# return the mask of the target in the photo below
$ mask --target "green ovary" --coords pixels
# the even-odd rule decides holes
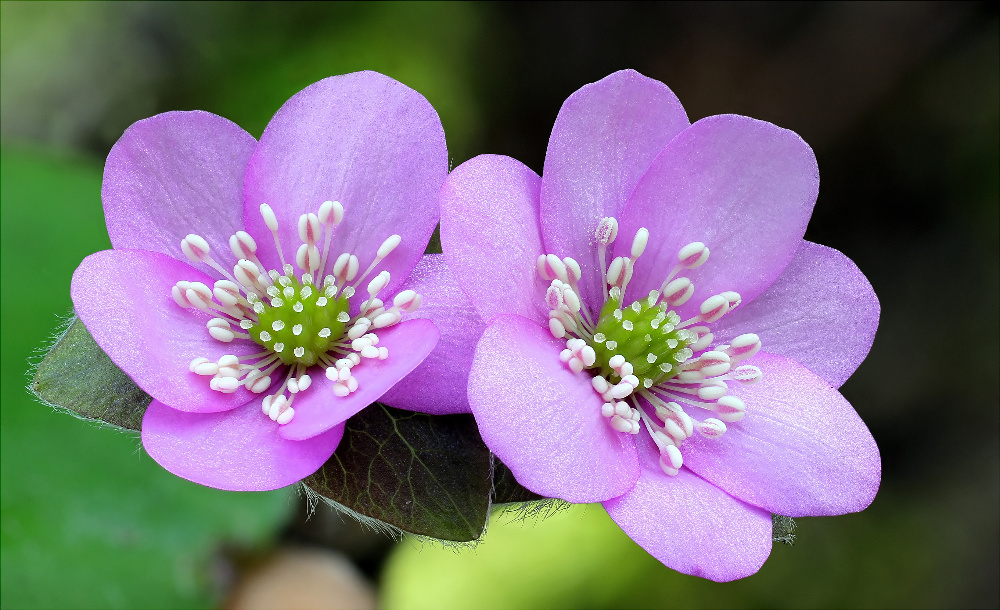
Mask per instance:
[[[258,324],[248,330],[253,340],[260,345],[277,354],[280,360],[286,365],[299,364],[310,366],[316,363],[320,355],[325,354],[331,346],[342,338],[347,324],[337,319],[349,311],[349,298],[342,295],[335,299],[326,299],[323,306],[318,304],[319,299],[324,297],[322,289],[310,285],[311,295],[301,297],[303,285],[293,276],[286,276],[290,282],[289,287],[294,289],[294,296],[278,295],[283,304],[276,308],[263,301],[266,309],[258,315]],[[274,323],[279,321],[285,324],[278,330],[274,330]],[[327,327],[330,331],[325,337],[320,335],[320,331]],[[295,303],[302,303],[301,311],[295,311]],[[303,348],[301,357],[295,354],[295,349]],[[261,339],[261,335],[266,332],[269,336],[268,340]],[[274,346],[279,344],[284,345],[279,353]],[[297,325],[302,325],[298,335],[294,331]],[[276,284],[281,290],[287,287]]]
[[[634,302],[628,307],[619,310],[620,302],[611,297],[603,306],[592,344],[596,354],[595,368],[599,367],[603,376],[617,375],[608,363],[614,355],[622,355],[633,367],[633,374],[643,382],[650,379],[649,385],[660,383],[676,375],[678,365],[691,356],[688,346],[696,340],[697,336],[689,331],[675,328],[680,319],[673,311],[665,311],[656,305],[650,306],[647,298]]]

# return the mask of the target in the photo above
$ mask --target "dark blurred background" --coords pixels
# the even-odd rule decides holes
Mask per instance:
[[[1000,462],[998,389],[1000,32],[994,3],[590,3],[584,4],[2,3],[2,11],[2,453],[2,607],[164,607],[235,606],[310,575],[296,591],[352,590],[358,605],[372,603],[364,582],[375,583],[383,607],[998,607]],[[311,521],[295,493],[234,494],[204,489],[171,476],[142,454],[135,439],[51,412],[24,393],[26,363],[69,309],[69,278],[84,255],[109,247],[100,204],[101,169],[107,152],[129,123],[173,109],[204,109],[230,118],[258,137],[275,110],[296,91],[326,76],[363,69],[379,70],[422,92],[442,115],[453,167],[480,153],[511,154],[540,173],[549,132],[562,101],[576,89],[621,68],[633,68],[672,87],[693,120],[717,113],[743,113],[796,131],[815,148],[823,181],[807,238],[845,251],[869,277],[882,303],[882,322],[870,357],[841,389],[869,425],[883,453],[883,483],[875,503],[860,515],[800,520],[795,547],[778,545],[758,576],[719,585],[672,573],[644,554],[595,507],[579,507],[542,521],[495,518],[484,544],[457,552],[409,539],[394,545],[321,507]],[[350,565],[360,568],[361,585],[334,586],[338,578],[355,578]],[[266,570],[282,559],[287,573]]]

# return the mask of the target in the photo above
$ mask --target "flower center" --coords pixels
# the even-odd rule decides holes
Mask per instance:
[[[606,247],[616,239],[619,223],[613,218],[602,218],[595,234],[603,278],[604,304],[595,318],[579,297],[580,266],[574,259],[541,254],[536,265],[540,276],[552,282],[546,293],[550,332],[557,338],[568,338],[559,358],[574,372],[590,371],[594,390],[605,400],[601,411],[615,430],[636,435],[645,427],[660,451],[660,466],[667,475],[676,475],[683,464],[680,447],[696,431],[708,438],[717,438],[726,432],[726,422],[741,421],[746,407],[739,398],[729,395],[727,382],[755,383],[763,376],[758,367],[737,364],[753,356],[762,347],[757,335],[750,333],[736,337],[730,345],[720,345],[706,352],[715,337],[705,324],[715,322],[742,302],[739,294],[728,290],[703,301],[696,316],[683,321],[673,309],[686,303],[695,291],[691,280],[678,274],[684,269],[695,269],[708,261],[709,248],[697,241],[680,249],[675,266],[656,290],[624,307],[625,295],[637,259],[644,251],[650,235],[644,227],[636,232],[629,257],[618,257],[606,265]],[[715,416],[699,420],[692,416],[711,411]]]
[[[269,205],[263,204],[260,212],[272,234],[283,272],[266,269],[256,255],[257,246],[251,235],[239,230],[228,242],[237,262],[231,274],[212,258],[207,241],[192,233],[181,242],[181,249],[190,261],[208,264],[227,279],[217,281],[212,289],[199,282],[179,281],[172,289],[173,300],[182,307],[198,309],[215,316],[206,324],[209,334],[216,340],[227,344],[236,340],[253,341],[265,351],[244,356],[226,355],[215,361],[197,357],[188,366],[193,373],[210,377],[211,389],[230,394],[242,386],[255,393],[267,392],[277,380],[283,379],[277,391],[264,397],[261,409],[273,420],[283,425],[294,417],[293,401],[297,394],[310,388],[311,378],[307,371],[318,366],[334,384],[333,392],[342,398],[357,390],[358,382],[351,370],[367,359],[385,360],[390,356],[386,347],[379,347],[378,330],[398,324],[403,314],[414,311],[422,304],[420,295],[409,289],[398,294],[389,308],[378,296],[391,279],[389,273],[383,270],[367,283],[368,298],[360,305],[358,314],[351,316],[351,301],[358,287],[401,242],[399,235],[392,235],[382,243],[372,264],[359,276],[359,258],[351,253],[340,254],[327,275],[326,270],[334,228],[342,222],[344,209],[339,202],[326,201],[318,212],[301,215],[298,228],[302,243],[295,258],[300,274],[284,257],[278,235],[278,222]]]

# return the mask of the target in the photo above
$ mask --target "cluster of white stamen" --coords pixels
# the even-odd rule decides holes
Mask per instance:
[[[257,242],[242,230],[231,236],[228,244],[237,261],[231,274],[212,258],[210,244],[194,233],[181,240],[181,250],[190,261],[209,265],[224,277],[211,288],[200,282],[178,281],[171,289],[172,298],[179,306],[201,310],[213,316],[206,324],[209,335],[219,342],[252,341],[265,348],[262,352],[242,356],[226,355],[215,361],[198,357],[188,366],[194,374],[210,377],[209,387],[223,393],[232,393],[243,387],[258,395],[269,391],[277,380],[281,382],[277,390],[264,397],[261,410],[279,424],[287,424],[294,416],[294,398],[312,385],[312,379],[306,371],[313,365],[323,368],[336,396],[346,396],[359,388],[352,370],[366,360],[386,360],[390,351],[379,343],[378,330],[399,324],[404,314],[420,308],[422,297],[411,289],[398,293],[389,307],[377,296],[390,282],[389,272],[381,271],[367,285],[368,296],[355,316],[350,314],[350,301],[360,285],[401,242],[400,235],[392,235],[381,243],[374,260],[361,275],[359,257],[349,252],[341,254],[326,273],[334,229],[343,221],[344,209],[340,202],[326,201],[317,212],[300,215],[297,233],[302,242],[296,252],[295,263],[301,274],[285,259],[279,238],[277,217],[266,203],[259,210],[272,236],[283,269],[269,271],[257,256]]]
[[[574,373],[591,370],[593,388],[603,399],[602,413],[614,430],[637,435],[644,426],[660,450],[660,466],[667,475],[676,475],[684,463],[680,448],[696,431],[706,438],[717,438],[726,432],[726,424],[742,420],[746,407],[738,397],[729,394],[728,382],[752,385],[763,377],[759,368],[739,363],[752,357],[761,347],[760,339],[753,333],[739,336],[728,345],[712,346],[715,337],[708,326],[740,305],[740,294],[728,290],[703,300],[696,315],[683,322],[673,309],[685,304],[695,294],[694,282],[678,273],[700,267],[709,259],[710,250],[701,242],[690,243],[679,250],[675,267],[649,296],[625,306],[625,293],[634,272],[635,263],[645,250],[651,236],[645,228],[638,229],[627,257],[619,256],[606,265],[607,247],[616,240],[619,225],[614,218],[602,218],[595,234],[606,306],[599,312],[592,312],[581,302],[578,281],[581,276],[577,262],[550,254],[538,256],[538,275],[551,282],[544,298],[549,309],[549,330],[554,337],[567,340],[560,357]],[[705,409],[715,416],[695,420],[687,408]]]

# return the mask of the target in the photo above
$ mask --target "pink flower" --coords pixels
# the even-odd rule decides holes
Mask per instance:
[[[385,394],[426,359],[439,340],[439,330],[426,317],[441,311],[452,285],[441,257],[421,257],[438,219],[438,193],[448,170],[445,138],[437,113],[420,94],[379,73],[363,72],[324,79],[296,94],[275,114],[259,142],[232,122],[207,112],[168,112],[133,124],[116,144],[107,158],[102,195],[113,249],[86,257],[73,276],[72,295],[77,313],[103,350],[153,399],[143,419],[142,438],[146,451],[170,472],[204,485],[231,490],[268,490],[291,484],[314,472],[331,456],[343,434],[345,420]],[[462,411],[466,405],[439,401],[434,389],[408,380],[389,404],[432,413]],[[434,378],[450,364],[437,357],[413,374],[418,379]]]
[[[722,582],[747,576],[759,570],[771,549],[771,513],[793,516],[832,515],[862,510],[872,501],[880,482],[880,458],[873,438],[855,411],[836,390],[860,364],[871,346],[878,320],[879,304],[866,278],[843,253],[802,240],[819,188],[814,153],[796,134],[761,121],[734,115],[711,116],[690,125],[682,106],[666,85],[624,70],[580,89],[564,103],[553,129],[541,178],[514,158],[481,155],[452,171],[442,193],[442,241],[450,268],[488,326],[476,349],[467,396],[485,442],[528,490],[574,502],[599,502],[632,539],[670,568]]]

